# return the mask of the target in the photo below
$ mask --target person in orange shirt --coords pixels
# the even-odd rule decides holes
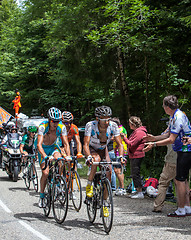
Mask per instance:
[[[17,88],[15,91],[16,95],[15,99],[12,101],[14,104],[13,108],[15,111],[15,118],[19,117],[18,116],[19,109],[21,106],[21,101],[20,103],[21,97],[21,96]]]

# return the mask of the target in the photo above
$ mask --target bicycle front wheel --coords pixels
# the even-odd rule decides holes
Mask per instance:
[[[111,229],[113,221],[113,198],[112,194],[111,185],[108,179],[107,178],[103,181],[102,186],[102,198],[101,211],[102,219],[104,227],[106,233],[109,233]]]
[[[56,221],[56,222],[60,224],[63,223],[66,217],[68,209],[68,193],[67,186],[65,180],[62,176],[56,177],[53,184],[53,193],[52,202],[53,214]]]
[[[36,168],[34,164],[32,164],[31,167],[31,179],[33,183],[34,190],[37,192],[38,192],[38,177]]]
[[[80,178],[78,174],[75,170],[74,170],[70,172],[70,176],[69,180],[70,178],[69,187],[69,195],[72,200],[73,205],[76,211],[78,212],[80,210],[82,202],[82,191]]]
[[[31,178],[30,177],[30,162],[27,161],[25,164],[23,171],[23,177],[25,184],[28,190],[30,187],[30,182]]]
[[[44,191],[45,197],[45,203],[46,207],[44,209],[43,207],[44,213],[44,215],[48,217],[49,213],[50,215],[51,205],[51,186],[50,181],[49,183],[47,179],[47,183]]]

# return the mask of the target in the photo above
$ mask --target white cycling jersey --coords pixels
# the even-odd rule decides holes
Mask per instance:
[[[95,150],[100,149],[100,150],[105,149],[107,145],[110,141],[112,136],[114,136],[115,137],[120,135],[120,132],[118,126],[115,122],[111,121],[109,121],[109,126],[107,128],[106,134],[107,138],[107,142],[103,144],[100,143],[99,136],[98,122],[99,121],[95,120],[87,123],[85,127],[85,136],[90,136],[90,146],[94,148]]]

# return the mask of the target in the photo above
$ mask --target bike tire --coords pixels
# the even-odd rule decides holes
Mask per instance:
[[[19,171],[18,166],[14,166],[13,171],[13,181],[16,182],[18,181],[18,177]]]
[[[30,187],[30,168],[29,164],[31,164],[27,161],[25,164],[23,171],[23,177],[25,184],[28,190]]]
[[[89,199],[86,199],[88,217],[90,222],[93,223],[95,220],[97,212],[97,204],[99,200],[98,197],[98,195],[97,195],[95,187],[93,185],[93,197]]]
[[[54,218],[56,221],[56,222],[60,224],[63,223],[67,215],[68,207],[68,192],[66,182],[63,176],[57,176],[55,180],[54,178],[53,188],[52,201],[52,206]]]
[[[106,233],[109,233],[111,231],[113,220],[113,199],[111,186],[110,182],[106,177],[102,183],[102,195],[101,214],[104,227]],[[104,216],[103,208],[106,207],[107,207],[109,215],[110,216]],[[104,201],[104,197],[106,198]],[[106,192],[107,190],[107,194]]]
[[[78,173],[74,170],[73,169],[70,173],[69,182],[69,196],[70,196],[74,207],[77,212],[81,209],[82,201],[82,190],[80,178]]]
[[[51,195],[51,186],[50,181],[49,183],[47,179],[47,183],[44,191],[45,197],[45,202],[46,206],[47,207],[43,208],[44,212],[44,214],[47,218],[49,216],[51,208],[51,204],[52,200]]]
[[[31,168],[31,179],[33,183],[33,187],[36,192],[38,192],[38,177],[36,168],[34,164],[32,164],[30,170]]]

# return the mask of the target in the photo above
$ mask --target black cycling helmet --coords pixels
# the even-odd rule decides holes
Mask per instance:
[[[57,108],[53,107],[49,109],[48,112],[48,118],[51,120],[56,121],[60,121],[62,118],[62,114],[60,110]]]
[[[29,132],[36,133],[37,131],[37,127],[35,126],[29,126],[28,129]]]
[[[99,106],[101,107],[97,107],[95,110],[95,116],[99,118],[100,117],[111,117],[112,115],[112,111],[110,107],[106,106]]]
[[[74,118],[72,113],[68,112],[69,111],[64,111],[62,114],[62,120],[66,122],[70,122],[73,121]]]

